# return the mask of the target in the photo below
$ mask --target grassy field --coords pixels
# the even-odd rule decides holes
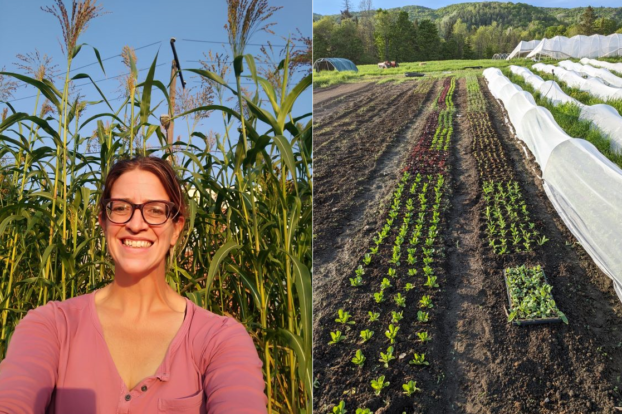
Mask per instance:
[[[313,77],[313,88],[320,88],[345,83],[370,82],[401,82],[413,79],[405,77],[405,72],[416,72],[423,73],[427,76],[446,76],[450,73],[456,75],[465,75],[470,72],[482,70],[489,67],[497,67],[502,69],[511,65],[518,65],[525,66],[533,62],[525,59],[501,60],[484,59],[482,60],[453,60],[422,62],[401,63],[398,68],[382,69],[375,65],[358,65],[359,72],[347,71],[342,72],[330,71],[314,72]],[[481,69],[464,69],[468,67],[477,67],[481,65]]]

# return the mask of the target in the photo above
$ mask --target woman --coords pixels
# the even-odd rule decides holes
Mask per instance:
[[[61,302],[52,302],[29,312],[16,328],[5,359],[0,364],[0,413],[264,413],[266,402],[261,364],[251,338],[242,325],[231,318],[218,316],[197,306],[171,289],[165,279],[167,255],[179,238],[185,223],[186,206],[179,183],[172,168],[166,161],[150,156],[116,162],[107,176],[100,204],[99,222],[104,232],[109,252],[115,264],[115,280],[100,290]]]

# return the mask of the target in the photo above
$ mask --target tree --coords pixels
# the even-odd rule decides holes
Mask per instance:
[[[419,47],[419,53],[418,58],[421,60],[435,60],[439,58],[440,46],[440,39],[436,25],[430,19],[425,19],[418,23],[417,36],[417,44]]]
[[[365,58],[361,59],[366,63],[372,63],[377,62],[378,56],[374,34],[374,12],[372,2],[372,0],[361,0],[359,7],[359,15],[358,34],[363,44]]]
[[[357,35],[357,29],[355,21],[352,19],[341,20],[341,23],[335,29],[332,36],[332,45],[331,56],[345,58],[351,60],[356,64],[361,63],[360,60],[363,53],[363,43]]]
[[[351,9],[351,1],[349,0],[343,0],[343,4],[344,10],[341,11],[341,16],[342,20],[352,18]]]
[[[590,35],[594,34],[594,30],[595,16],[593,8],[589,5],[585,10],[581,17],[579,26],[580,34],[586,35]]]
[[[379,54],[381,60],[389,60],[391,55],[394,53],[391,49],[394,32],[394,26],[396,25],[397,17],[397,13],[387,11],[389,10],[378,9],[375,18],[375,36]]]
[[[609,35],[615,32],[618,27],[617,21],[603,17],[595,21],[594,28],[595,33],[603,35]]]
[[[411,62],[415,60],[416,40],[416,33],[414,25],[410,22],[409,17],[407,12],[403,11],[399,13],[392,35],[392,43],[394,44],[395,56],[389,56],[393,59],[400,62],[406,61]]]
[[[320,20],[313,23],[313,59],[316,59],[328,57],[332,57],[331,50],[331,45],[333,33],[335,29],[335,20],[327,15]]]

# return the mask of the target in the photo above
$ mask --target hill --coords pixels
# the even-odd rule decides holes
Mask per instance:
[[[493,21],[504,26],[526,27],[533,21],[539,21],[548,26],[564,24],[569,25],[577,23],[586,7],[570,8],[557,8],[537,7],[522,3],[485,2],[481,3],[463,3],[451,5],[437,9],[433,9],[421,6],[405,6],[387,10],[407,11],[410,21],[428,19],[438,23],[444,19],[460,19],[467,24],[468,28],[491,25]],[[603,17],[615,20],[618,25],[622,25],[622,8],[597,7],[593,9],[597,17]],[[325,16],[314,13],[312,20],[316,21]],[[340,20],[340,15],[332,15],[335,19]],[[359,12],[352,12],[353,16],[358,16]]]

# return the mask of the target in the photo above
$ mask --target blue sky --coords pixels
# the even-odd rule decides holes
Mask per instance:
[[[107,74],[102,73],[91,48],[83,47],[73,63],[72,68],[90,65],[71,73],[87,73],[96,81],[108,99],[119,97],[119,82],[114,77],[128,73],[119,56],[123,46],[128,45],[136,48],[138,70],[148,68],[159,51],[158,64],[155,77],[168,85],[172,53],[169,41],[171,37],[177,37],[176,48],[183,69],[199,67],[198,59],[203,59],[203,53],[211,49],[216,52],[230,52],[225,28],[227,12],[225,0],[200,1],[196,0],[177,0],[173,2],[161,0],[99,0],[99,4],[109,13],[91,21],[89,29],[79,38],[79,43],[87,43],[97,48],[103,59],[110,58],[103,63]],[[60,25],[55,17],[41,10],[42,6],[54,6],[53,0],[29,0],[25,1],[2,1],[2,12],[0,16],[0,69],[4,66],[6,71],[18,72],[16,55],[37,51],[52,57],[62,75],[65,71],[66,62],[58,42],[63,40]],[[270,6],[284,6],[268,21],[278,23],[270,28],[277,34],[273,35],[261,31],[257,32],[250,43],[284,45],[283,37],[297,37],[297,28],[306,36],[310,36],[312,31],[311,0],[269,0]],[[17,111],[32,112],[34,106],[36,90],[31,87],[22,87],[14,93],[12,103]],[[302,95],[294,109],[294,115],[301,115],[312,110],[312,95],[309,89]],[[204,133],[211,129],[221,133],[222,121],[220,114],[212,114],[198,130]],[[87,100],[101,100],[95,89],[87,80],[79,80],[75,82]],[[197,85],[199,81],[187,72],[184,77],[189,86]],[[175,127],[175,135],[184,135],[186,128],[178,121]],[[107,111],[104,103],[90,109],[91,114]],[[248,46],[246,53],[257,54],[260,48],[256,46]],[[152,105],[164,97],[158,92],[152,99]],[[122,99],[109,102],[116,111]],[[146,76],[147,70],[139,73],[139,83]],[[71,13],[71,0],[65,0],[66,6]],[[163,104],[156,112],[167,113]],[[87,126],[85,132],[95,129]],[[188,41],[201,40],[215,43]],[[299,74],[294,81],[302,79]],[[65,79],[60,78],[58,85]],[[0,103],[0,110],[5,106]]]
[[[563,7],[568,8],[592,6],[593,7],[622,7],[622,5],[619,0],[600,0],[596,1],[574,0],[543,0],[535,1],[525,0],[520,2],[541,7]],[[436,9],[452,4],[463,3],[454,1],[444,0],[425,0],[421,1],[403,0],[373,0],[373,8],[391,8],[415,5]],[[338,14],[343,8],[343,1],[337,0],[313,0],[313,12],[324,15],[331,14]],[[356,0],[351,0],[356,12],[358,8],[360,1]]]

